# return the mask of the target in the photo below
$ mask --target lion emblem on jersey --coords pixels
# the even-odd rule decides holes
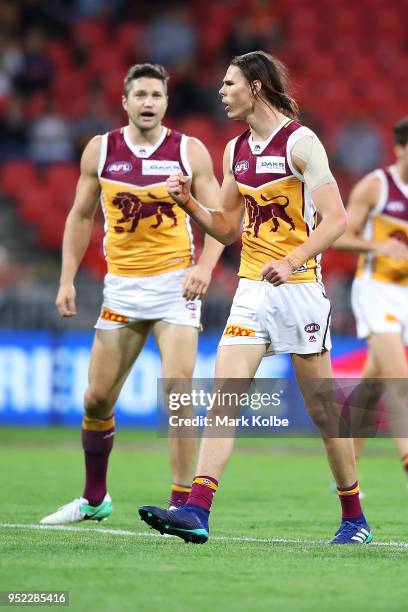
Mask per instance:
[[[155,201],[144,202],[136,194],[125,192],[118,192],[113,200],[113,204],[122,212],[122,218],[118,219],[114,228],[115,232],[119,233],[135,231],[141,219],[155,217],[156,222],[149,227],[156,229],[163,223],[164,216],[172,220],[172,227],[177,226],[177,218],[173,208],[176,204],[165,202],[160,202],[160,198],[156,198],[153,194],[148,193],[147,196]],[[127,229],[120,224],[125,224],[130,222],[130,227]]]
[[[400,241],[408,247],[408,236],[403,229],[396,229],[388,235],[390,237]]]
[[[288,223],[290,231],[295,229],[295,225],[291,217],[284,211],[289,204],[289,199],[285,196],[275,196],[271,198],[267,198],[262,195],[260,197],[267,204],[261,205],[251,196],[245,195],[245,203],[248,215],[248,223],[244,231],[253,230],[254,237],[258,236],[260,226],[268,221],[272,221],[272,226],[269,232],[276,232],[280,227],[280,222]]]

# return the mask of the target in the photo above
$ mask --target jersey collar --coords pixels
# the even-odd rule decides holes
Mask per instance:
[[[251,133],[249,137],[248,142],[249,146],[253,155],[257,155],[261,154],[270,143],[273,138],[288,121],[288,117],[284,117],[284,118],[270,135],[266,141],[254,141]]]
[[[150,157],[160,146],[163,142],[167,134],[168,129],[162,126],[161,133],[157,142],[153,145],[137,145],[132,143],[130,139],[128,130],[129,126],[125,126],[123,132],[124,140],[127,146],[136,157],[145,159]]]

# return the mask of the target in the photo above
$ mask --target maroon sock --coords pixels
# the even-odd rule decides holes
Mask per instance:
[[[342,520],[357,519],[363,512],[360,504],[359,495],[359,488],[358,481],[357,481],[349,487],[343,488],[337,487],[337,490],[341,504],[342,510]]]
[[[407,473],[408,475],[408,454],[406,454],[402,456],[401,460],[403,464],[403,468]]]
[[[82,431],[82,445],[84,450],[86,479],[83,497],[87,499],[90,505],[95,506],[99,505],[103,500],[107,491],[107,475],[109,455],[113,447],[114,435],[114,418],[102,419],[92,419],[85,416],[83,420]]]
[[[188,497],[187,504],[191,504],[199,506],[208,511],[210,511],[214,494],[218,487],[218,481],[210,476],[196,476],[193,480],[191,492]]]
[[[191,486],[183,485],[177,483],[173,483],[171,489],[171,496],[169,501],[169,505],[179,507],[185,505],[187,502],[188,497],[191,492]]]

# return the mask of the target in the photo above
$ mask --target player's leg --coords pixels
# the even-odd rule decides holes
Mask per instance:
[[[228,429],[224,437],[221,429],[215,433],[212,426],[202,437],[197,468],[191,492],[188,498],[186,506],[176,511],[168,511],[149,506],[142,507],[139,511],[141,518],[151,526],[161,532],[180,537],[187,542],[202,543],[206,542],[209,534],[208,520],[214,494],[218,487],[218,482],[233,450],[234,438]],[[243,385],[247,385],[246,381],[253,378],[266,350],[266,344],[249,344],[244,345],[220,346],[218,350],[215,374],[216,379],[237,379],[228,384],[228,392],[235,388],[244,393]],[[217,416],[225,415],[225,409],[221,406],[215,406],[210,413],[214,423]]]
[[[138,322],[130,326],[112,330],[97,329],[93,344],[89,369],[89,381],[84,400],[84,420],[82,432],[82,441],[85,454],[86,472],[86,481],[83,497],[89,500],[92,506],[92,501],[97,502],[106,487],[106,478],[108,457],[113,444],[114,430],[113,414],[116,401],[132,366],[144,345],[151,326],[151,322]],[[106,427],[110,427],[108,432],[102,432]]]
[[[408,438],[404,437],[408,429],[407,418],[406,396],[408,375],[408,362],[406,356],[404,343],[401,333],[375,333],[370,336],[369,341],[370,352],[378,364],[379,376],[385,379],[386,394],[389,429],[393,437],[404,468],[408,475]]]
[[[85,463],[85,485],[82,497],[63,507],[57,512],[42,519],[42,523],[76,522],[88,518],[100,520],[110,514],[112,508],[111,501],[107,493],[106,483],[109,457],[113,445],[114,433],[114,405],[131,367],[145,343],[151,324],[147,322],[139,322],[131,326],[108,330],[97,328],[90,358],[88,387],[84,399],[84,415],[82,427],[82,441]]]
[[[376,416],[376,410],[383,388],[381,384],[372,384],[374,379],[380,376],[380,372],[375,357],[369,349],[367,357],[361,376],[361,384],[357,386],[360,397],[354,397],[354,405],[359,408],[359,417],[369,424],[368,420],[370,421],[370,425],[374,427],[376,425],[372,421]],[[357,465],[361,456],[363,448],[366,442],[366,437],[359,436],[353,438],[354,452]],[[337,494],[337,486],[334,479],[331,484],[331,488],[332,492]],[[360,500],[364,498],[366,494],[360,489]],[[357,425],[358,430],[361,428]],[[365,383],[367,380],[367,386]]]
[[[379,365],[377,361],[376,357],[370,349],[369,349],[367,357],[361,376],[362,379],[373,379],[379,377],[380,375]],[[361,456],[364,445],[367,439],[363,437],[355,437],[353,443],[354,441],[354,450],[356,461],[357,463]],[[377,397],[371,397],[370,400],[375,403],[379,401],[379,396]]]
[[[376,312],[378,308],[379,297],[381,294],[371,281],[359,277],[354,279],[351,291],[351,304],[356,323],[357,331],[357,337],[367,339],[373,329],[377,324],[377,317]],[[373,379],[379,376],[378,368],[378,364],[374,355],[369,348],[367,358],[361,376],[361,384],[356,391],[361,395],[355,398],[354,406],[361,407],[362,411],[370,409],[370,415],[367,412],[364,417],[365,422],[369,416],[374,416],[375,409],[373,405],[378,403],[379,397],[371,397],[372,389],[368,390],[364,383],[364,379]],[[356,436],[354,440],[355,457],[357,462],[361,455],[362,449],[365,443],[366,437]],[[384,308],[383,299],[381,301],[380,318]]]
[[[365,377],[383,378],[387,396],[388,419],[390,423],[390,432],[394,437],[400,455],[408,471],[408,450],[406,426],[399,427],[399,424],[404,422],[406,414],[404,403],[406,391],[404,382],[398,383],[395,379],[407,380],[408,366],[404,348],[408,341],[407,295],[404,287],[394,286],[390,283],[382,283],[366,279],[358,278],[353,282],[352,293],[352,307],[356,318],[358,337],[368,337],[369,349],[376,370],[373,374],[365,372]]]
[[[322,432],[322,437],[331,470],[337,484],[337,488],[342,508],[342,524],[331,543],[363,543],[371,541],[372,535],[364,516],[360,503],[353,443],[352,438],[343,438],[331,437],[328,432],[332,424],[336,425],[336,401],[331,392],[331,386],[332,372],[329,352],[325,351],[319,354],[305,355],[292,355],[292,360],[299,385],[302,392],[309,415]],[[324,393],[317,379],[327,379],[327,385],[323,385]]]
[[[317,425],[322,427],[329,426],[328,420],[324,424],[323,419],[330,418],[330,401],[329,393],[323,394],[325,398],[318,394],[318,387],[315,383],[316,379],[325,379],[330,380],[332,376],[330,353],[326,351],[320,354],[302,355],[292,355],[292,360],[298,382],[304,398],[307,409],[312,419]],[[347,487],[356,480],[356,474],[354,454],[352,450],[352,440],[348,438],[333,438],[323,435],[323,441],[325,445],[330,466],[338,486]]]
[[[191,381],[194,371],[198,340],[198,328],[187,325],[179,325],[158,320],[153,327],[154,334],[161,354],[162,365],[163,390],[166,403],[171,394],[191,391]],[[172,473],[172,484],[170,500],[170,506],[178,506],[185,503],[190,492],[195,462],[196,440],[196,432],[189,428],[178,431],[174,430],[168,440],[170,458]],[[178,416],[187,418],[193,416],[193,410],[191,406],[184,406],[178,410]]]
[[[218,350],[215,371],[215,379],[229,380],[228,386],[240,392],[244,392],[248,386],[247,381],[253,378],[266,351],[266,344],[250,344],[244,345],[220,346]],[[205,430],[201,441],[197,467],[197,474],[209,475],[218,481],[232,452],[234,444],[234,435],[229,435],[225,437],[214,436],[212,427],[206,436]],[[214,406],[211,416],[224,416],[225,408],[221,406]]]

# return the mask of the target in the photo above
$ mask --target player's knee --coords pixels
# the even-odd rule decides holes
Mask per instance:
[[[184,381],[191,380],[193,376],[194,366],[188,365],[184,365],[180,364],[169,369],[164,369],[162,374],[164,386],[171,388],[176,386],[185,385]]]
[[[170,376],[163,373],[163,390],[165,395],[168,396],[176,394],[191,393],[191,383],[189,382],[192,378],[192,372],[187,375],[182,375],[178,372]]]
[[[334,409],[334,405],[330,402],[328,403],[317,397],[314,398],[309,398],[306,404],[309,415],[315,425],[323,435],[335,435],[339,428],[340,424],[338,411]]]
[[[168,399],[169,407],[176,404],[178,406],[177,411],[178,418],[191,418],[195,413],[195,409],[193,402],[192,390],[190,381],[192,376],[186,377],[176,376],[178,377],[164,378],[163,381],[163,388],[164,394]]]
[[[84,407],[86,415],[92,418],[105,418],[111,415],[112,411],[112,407],[110,404],[108,394],[96,389],[89,387],[85,393],[84,400]]]

